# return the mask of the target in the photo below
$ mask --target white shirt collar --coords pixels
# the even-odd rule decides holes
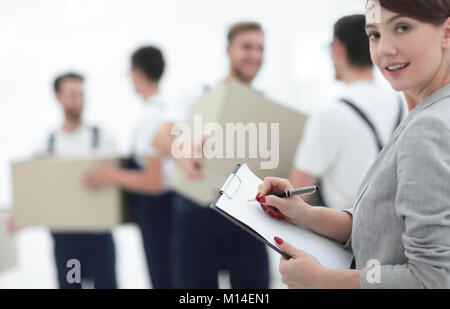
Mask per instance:
[[[150,97],[145,101],[145,105],[148,106],[153,106],[159,108],[163,108],[164,106],[164,102],[160,93],[156,93],[156,94]]]
[[[62,129],[62,127],[59,127],[58,132],[63,135],[68,137],[73,136],[75,136],[81,134],[89,127],[85,124],[83,122],[80,126],[73,131],[71,132],[67,132]]]

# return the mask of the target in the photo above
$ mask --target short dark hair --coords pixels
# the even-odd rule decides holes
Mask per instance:
[[[364,15],[357,14],[343,17],[336,22],[334,26],[334,38],[336,38],[341,42],[342,42],[346,49],[349,62],[354,66],[365,67],[372,67],[373,65],[370,54],[370,49],[369,40],[365,30],[366,19]]]
[[[262,33],[264,33],[262,26],[259,23],[255,22],[238,22],[230,27],[230,28],[227,35],[228,45],[230,45],[235,37],[239,34],[243,32],[250,31],[258,31]]]
[[[78,80],[82,82],[84,81],[84,77],[81,74],[73,72],[67,72],[69,73],[62,74],[55,78],[53,86],[54,88],[55,93],[58,94],[61,88],[61,85],[64,80],[69,79],[73,79]]]
[[[140,70],[151,80],[158,82],[161,78],[164,72],[165,64],[164,58],[161,50],[155,47],[151,46],[145,46],[140,48],[134,52],[131,59],[132,67]]]

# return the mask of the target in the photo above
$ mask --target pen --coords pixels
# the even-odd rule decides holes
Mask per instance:
[[[276,196],[281,198],[294,196],[296,195],[300,195],[313,194],[320,189],[319,186],[310,186],[308,187],[299,188],[295,189],[281,192],[275,194],[271,194],[272,196]],[[248,200],[248,202],[252,202],[257,200],[255,199],[251,199],[253,200]]]

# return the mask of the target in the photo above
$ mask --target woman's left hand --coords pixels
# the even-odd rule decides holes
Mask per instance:
[[[294,247],[281,239],[276,237],[275,240],[280,249],[292,258],[288,260],[282,257],[280,261],[279,270],[282,276],[282,282],[287,285],[289,289],[320,288],[322,287],[322,279],[326,268],[321,265],[314,257],[303,251]]]

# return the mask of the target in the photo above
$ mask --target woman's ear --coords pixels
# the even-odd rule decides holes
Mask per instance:
[[[443,27],[443,48],[448,49],[450,49],[450,17],[444,22]]]

